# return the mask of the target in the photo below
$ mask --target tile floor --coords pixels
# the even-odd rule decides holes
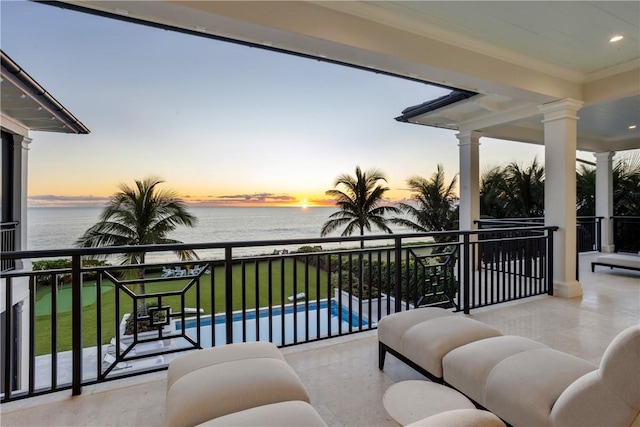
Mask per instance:
[[[622,329],[640,322],[640,272],[597,267],[596,273],[590,273],[590,263],[594,254],[583,254],[580,258],[580,279],[585,293],[581,298],[567,299],[543,296],[472,311],[471,317],[496,327],[506,334],[515,334],[531,338],[598,364],[607,345]],[[395,382],[410,379],[423,379],[420,375],[389,355],[383,372],[377,370],[377,344],[375,331],[282,349],[286,358],[307,387],[313,405],[330,426],[398,426],[387,414],[382,405],[382,397],[386,389]],[[32,399],[7,403],[0,408],[0,423],[3,427],[22,426],[163,426],[163,410],[166,372],[160,372],[84,388],[81,396],[72,397],[67,391]]]

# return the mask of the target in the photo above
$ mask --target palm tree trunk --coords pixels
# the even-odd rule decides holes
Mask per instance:
[[[139,312],[139,317],[143,317],[147,316],[147,306],[146,299],[140,299]],[[137,273],[138,279],[144,279],[144,268],[138,268]],[[139,291],[140,295],[144,295],[146,292],[144,283],[139,283]],[[145,264],[145,255],[143,252],[140,257],[140,264]]]
[[[364,285],[364,259],[362,250],[359,254],[359,288],[362,289]],[[364,248],[364,240],[360,240],[360,246],[361,250],[365,249]],[[364,228],[360,226],[360,235],[364,237]],[[363,296],[359,295],[357,296],[360,298]]]

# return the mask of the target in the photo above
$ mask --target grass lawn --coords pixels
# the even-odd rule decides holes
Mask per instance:
[[[82,315],[83,347],[95,346],[97,342],[97,318],[101,318],[101,342],[106,345],[118,332],[118,326],[122,315],[132,311],[133,299],[124,292],[120,292],[120,313],[116,320],[116,296],[115,287],[111,287],[108,291],[101,292],[100,315],[96,303],[84,305]],[[245,292],[243,296],[243,267],[239,264],[233,265],[233,310],[250,309],[269,305],[269,285],[268,262],[263,261],[256,263],[247,263],[244,269]],[[273,304],[278,305],[282,303],[289,304],[287,297],[302,292],[306,293],[308,299],[316,300],[317,278],[317,269],[309,266],[306,278],[304,263],[296,262],[296,275],[294,280],[294,259],[285,259],[284,266],[279,262],[272,263],[272,278],[271,300]],[[200,277],[199,286],[192,284],[184,293],[185,307],[196,307],[198,293],[200,297],[200,306],[207,314],[225,312],[225,272],[223,267],[217,267],[212,274]],[[35,330],[36,355],[52,353],[52,327],[54,320],[43,308],[43,312],[37,310]],[[60,311],[60,292],[58,314],[55,319],[57,332],[56,343],[57,351],[71,350],[71,339],[72,319],[70,311]],[[185,289],[193,278],[187,277],[168,281],[146,283],[145,294]],[[320,299],[327,298],[329,278],[327,271],[320,271]],[[161,305],[170,305],[177,312],[181,305],[180,296],[162,297]],[[43,298],[51,298],[51,288],[38,289],[36,307]],[[96,298],[95,282],[89,282],[85,284],[84,292],[89,292]],[[158,302],[158,298],[149,298],[147,303],[155,306]],[[256,278],[258,283],[258,304],[256,304]],[[105,280],[102,286],[114,286]],[[281,290],[284,275],[284,294]]]

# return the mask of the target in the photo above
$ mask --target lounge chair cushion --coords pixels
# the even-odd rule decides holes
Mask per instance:
[[[171,364],[167,376],[167,389],[169,389],[177,379],[189,373],[203,368],[209,366],[230,362],[255,358],[272,358],[277,360],[286,361],[275,344],[267,342],[248,342],[246,343],[232,344],[191,352],[174,359]]]
[[[215,426],[226,427],[253,427],[257,426],[266,427],[298,427],[302,426],[313,427],[326,427],[327,425],[316,411],[309,403],[301,401],[288,401],[255,407],[210,420],[199,425],[199,427],[211,427]]]
[[[505,423],[498,417],[490,412],[476,409],[458,409],[444,412],[425,418],[410,424],[406,427],[495,427],[506,427]]]
[[[440,308],[431,307],[429,308],[422,308],[404,311],[383,317],[378,323],[378,340],[398,352],[402,352],[402,343],[405,332],[416,325],[426,321],[441,317],[446,317],[455,316],[451,311]]]
[[[174,360],[169,366],[165,413],[165,422],[167,426],[194,426],[212,419],[251,408],[284,401],[295,400],[309,402],[309,397],[299,378],[293,370],[285,361],[275,345],[268,343],[242,343],[195,351]]]
[[[640,415],[640,325],[636,325],[626,329],[615,338],[604,353],[598,371],[589,373],[580,378],[572,384],[561,394],[552,410],[551,415],[554,425],[573,426],[631,425],[634,419]]]
[[[490,373],[486,382],[484,407],[494,413],[499,414],[501,418],[510,424],[518,426],[534,426],[551,425],[550,413],[557,399],[570,384],[587,373],[594,371],[597,367],[583,360],[568,354],[548,348],[543,348],[525,351],[508,357],[496,365]]]
[[[626,254],[617,253],[613,254],[600,255],[595,258],[595,264],[599,264],[614,267],[628,268],[629,269],[640,270],[640,256],[631,254]],[[592,270],[593,272],[593,265]]]
[[[440,317],[419,323],[408,329],[402,338],[402,346],[401,353],[406,357],[437,377],[442,378],[442,358],[452,350],[466,344],[483,339],[503,335],[497,329],[467,317],[454,315],[452,316]]]
[[[443,359],[443,374],[446,382],[481,405],[485,405],[485,392],[486,380],[493,369],[503,360],[512,355],[533,349],[546,348],[543,344],[523,337],[515,336],[498,336],[476,341],[457,348],[445,355]]]

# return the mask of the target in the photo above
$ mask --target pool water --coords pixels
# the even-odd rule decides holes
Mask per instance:
[[[361,318],[355,313],[350,316],[347,308],[339,306],[336,300],[322,301],[299,302],[295,308],[292,303],[284,306],[284,316],[282,306],[274,306],[271,310],[272,316],[270,320],[268,308],[261,308],[256,314],[255,310],[246,311],[244,315],[245,322],[243,327],[243,312],[234,312],[232,322],[233,342],[252,341],[268,341],[270,333],[272,337],[271,341],[278,345],[282,345],[314,339],[349,331],[349,325],[354,330],[358,330],[361,321],[363,329],[369,326],[365,318]],[[200,327],[201,347],[211,346],[212,336],[217,346],[226,343],[226,316],[223,314],[214,316],[214,327],[212,328],[212,316],[202,316],[200,320]],[[197,337],[197,320],[193,318],[185,320],[184,333],[195,341]],[[183,326],[181,321],[176,321],[176,331],[182,332]],[[284,340],[282,333],[284,328]]]

